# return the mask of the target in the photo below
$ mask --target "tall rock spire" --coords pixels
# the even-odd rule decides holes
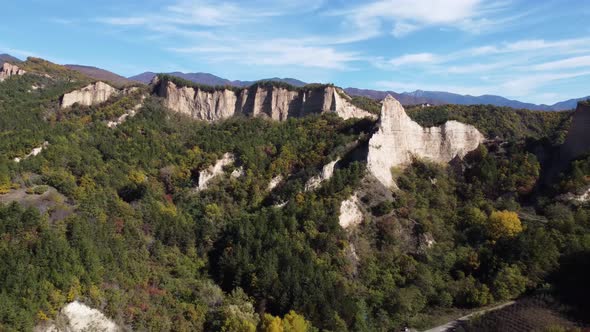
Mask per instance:
[[[368,167],[369,171],[383,184],[388,187],[396,187],[391,171],[393,167],[405,166],[411,163],[413,157],[427,159],[435,162],[446,163],[457,157],[463,158],[469,151],[476,149],[484,140],[484,136],[474,127],[455,121],[449,121],[439,127],[423,128],[408,116],[400,103],[389,94],[383,101],[378,132],[369,140]]]

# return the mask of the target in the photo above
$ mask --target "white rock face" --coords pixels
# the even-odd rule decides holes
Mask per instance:
[[[367,117],[372,119],[376,119],[377,117],[376,115],[361,109],[353,105],[347,100],[340,95],[346,95],[342,90],[337,88],[338,89],[334,89],[333,98],[333,108],[336,113],[342,118],[346,120],[352,118],[363,118]]]
[[[88,106],[105,102],[112,96],[119,94],[121,92],[113,87],[105,83],[99,81],[82,88],[63,95],[61,101],[61,108],[71,107],[73,104],[77,103],[84,106]]]
[[[349,227],[359,225],[363,220],[363,215],[361,210],[360,210],[358,197],[354,193],[350,198],[346,200],[341,203],[339,221],[340,226],[345,229]]]
[[[61,311],[55,323],[43,328],[36,328],[35,331],[50,332],[84,332],[88,331],[105,332],[116,332],[121,330],[117,325],[98,310],[89,307],[77,301],[75,301],[66,305]]]
[[[334,173],[335,165],[340,161],[340,157],[338,159],[327,164],[322,168],[322,172],[316,176],[313,177],[308,180],[305,186],[305,191],[311,191],[316,189],[320,187],[323,182],[330,179]]]
[[[46,140],[42,145],[36,148],[32,149],[30,153],[25,156],[26,157],[20,158],[18,157],[13,159],[13,161],[18,163],[21,161],[33,156],[35,156],[42,152],[42,150],[46,148],[49,144]]]
[[[19,75],[17,76],[23,75],[27,72],[15,65],[6,62],[2,65],[2,69],[0,71],[0,82],[1,82],[8,78],[12,76]]]
[[[272,86],[257,86],[242,90],[222,89],[211,91],[205,91],[199,88],[187,87],[180,87],[171,81],[161,82],[155,80],[152,84],[158,84],[156,93],[164,99],[164,105],[171,110],[180,113],[185,114],[193,118],[210,122],[219,121],[237,115],[243,115],[251,117],[264,117],[279,121],[284,121],[293,116],[303,116],[311,113],[334,112],[345,119],[369,117],[374,119],[377,116],[352,105],[343,91],[334,87],[328,86],[320,90],[290,90],[282,87]]]
[[[469,152],[475,149],[484,141],[484,137],[475,127],[455,121],[449,121],[439,127],[423,128],[406,114],[401,104],[392,97],[388,95],[383,102],[378,132],[369,140],[368,169],[381,183],[388,187],[396,187],[391,172],[392,167],[405,166],[411,163],[413,156],[441,163],[446,163],[457,157],[462,158]]]
[[[278,175],[271,179],[267,188],[268,191],[272,191],[275,188],[283,181],[283,177],[282,175]]]
[[[198,186],[197,190],[199,191],[207,189],[210,182],[213,179],[217,176],[223,174],[223,168],[230,165],[234,163],[235,160],[233,154],[229,153],[225,153],[222,158],[218,160],[215,164],[204,170],[199,173],[199,177]]]

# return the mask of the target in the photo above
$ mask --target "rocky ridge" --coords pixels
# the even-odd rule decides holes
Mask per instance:
[[[396,187],[391,172],[392,167],[403,166],[411,163],[413,157],[423,158],[435,162],[446,163],[457,157],[462,158],[469,152],[475,149],[484,141],[484,137],[475,127],[455,121],[449,121],[438,127],[424,128],[414,121],[406,114],[404,109],[398,101],[389,95],[383,102],[378,132],[373,135],[370,140],[367,161],[368,170],[386,187]]]
[[[0,82],[1,82],[10,77],[13,76],[17,75],[18,76],[23,75],[27,72],[26,71],[15,65],[14,65],[7,62],[3,63],[2,68],[0,71]]]
[[[351,104],[347,95],[341,89],[331,86],[306,89],[291,89],[271,84],[258,84],[242,89],[220,88],[205,90],[199,87],[179,86],[171,81],[156,78],[153,83],[155,94],[164,98],[164,105],[171,110],[180,113],[185,114],[195,119],[213,122],[229,118],[235,115],[244,115],[250,117],[264,117],[279,121],[284,121],[290,117],[298,117],[314,113],[333,112],[345,119],[369,117],[376,120],[376,116]]]

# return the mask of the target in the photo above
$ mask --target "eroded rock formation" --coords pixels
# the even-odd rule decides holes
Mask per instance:
[[[204,90],[200,88],[188,87],[181,87],[170,81],[160,81],[156,79],[153,83],[155,87],[154,92],[159,96],[164,98],[164,105],[171,110],[180,113],[185,114],[193,118],[210,122],[226,119],[235,115],[243,115],[251,117],[263,117],[281,121],[293,116],[297,117],[313,113],[334,112],[345,119],[352,118],[361,118],[365,117],[376,118],[376,116],[351,104],[348,97],[341,89],[331,86],[306,90],[290,90],[286,88],[272,85],[255,85],[249,88],[239,90],[226,88],[224,89]]]
[[[283,181],[283,177],[282,175],[278,175],[278,176],[273,177],[269,183],[267,189],[268,191],[272,191],[275,188]]]
[[[564,142],[560,149],[560,160],[569,164],[570,161],[580,156],[590,153],[590,146],[588,142],[590,139],[590,103],[586,102],[580,102],[578,105],[573,115],[571,124]]]
[[[233,154],[229,153],[225,153],[221,159],[217,160],[215,164],[200,172],[199,177],[197,190],[199,191],[207,189],[209,184],[211,180],[220,175],[224,172],[223,168],[233,164],[235,160]]]
[[[340,159],[337,159],[323,166],[321,173],[309,179],[306,183],[305,187],[305,191],[310,191],[319,188],[321,184],[325,181],[329,180],[332,176],[336,165]]]
[[[396,187],[391,172],[392,167],[402,166],[410,164],[413,156],[436,162],[446,163],[457,157],[462,158],[469,152],[475,149],[484,141],[484,137],[475,127],[455,121],[449,121],[438,127],[423,128],[406,114],[401,104],[388,94],[383,103],[378,132],[373,135],[369,142],[369,150],[367,163],[368,170],[383,184],[388,187]]]
[[[68,304],[63,308],[54,322],[43,326],[38,326],[34,331],[43,332],[81,331],[92,331],[111,332],[122,331],[117,325],[98,310],[91,308],[80,302],[75,301]]]
[[[342,228],[346,229],[346,228],[358,225],[363,221],[363,214],[359,206],[360,203],[356,194],[353,194],[350,198],[346,200],[341,203],[339,219],[339,224]]]
[[[45,141],[42,145],[38,147],[31,150],[31,152],[22,158],[18,157],[14,158],[13,161],[18,163],[23,160],[33,156],[35,156],[42,152],[43,149],[47,148],[47,147],[49,144],[49,142]]]
[[[4,81],[6,79],[12,76],[19,75],[23,75],[27,72],[15,65],[5,62],[2,66],[2,68],[0,72],[0,82]]]
[[[65,108],[70,107],[76,103],[85,106],[89,106],[102,103],[108,100],[112,96],[119,94],[119,90],[105,83],[99,81],[77,90],[72,91],[63,95],[60,104],[61,108]]]

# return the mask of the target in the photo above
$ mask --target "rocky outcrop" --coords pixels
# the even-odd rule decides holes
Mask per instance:
[[[181,87],[170,81],[166,80],[159,81],[156,77],[153,83],[155,93],[159,96],[164,98],[164,105],[172,111],[184,114],[196,119],[211,122],[222,120],[237,115],[242,115],[250,117],[262,117],[284,122],[288,118],[302,116],[313,113],[333,112],[345,119],[369,117],[376,118],[376,116],[351,104],[348,97],[341,89],[331,86],[316,88],[291,90],[284,87],[267,84],[258,84],[242,89],[219,88],[205,90],[198,87]]]
[[[210,182],[212,180],[216,177],[223,174],[224,170],[223,171],[224,167],[228,166],[233,164],[235,160],[233,154],[229,153],[225,153],[221,159],[217,160],[215,164],[200,172],[199,177],[197,191],[199,191],[207,189]]]
[[[14,158],[13,161],[18,163],[21,161],[33,156],[35,156],[42,152],[43,149],[47,148],[47,147],[49,144],[46,140],[42,145],[38,147],[31,150],[31,152],[22,158],[18,157]]]
[[[54,322],[49,324],[37,326],[33,331],[40,332],[75,332],[90,331],[113,332],[122,331],[117,325],[98,310],[91,308],[80,302],[75,301],[68,304],[63,308]]]
[[[23,75],[27,72],[15,65],[14,65],[7,62],[3,63],[2,68],[0,72],[0,82],[1,82],[8,78],[12,76],[18,76]]]
[[[268,191],[272,191],[275,188],[283,181],[283,177],[282,175],[278,175],[278,176],[273,177],[269,183],[267,189]]]
[[[309,179],[306,183],[305,187],[305,191],[311,191],[319,188],[321,184],[325,181],[329,180],[332,176],[336,165],[341,159],[337,159],[323,166],[321,173]]]
[[[401,104],[388,94],[383,103],[378,132],[373,135],[369,142],[369,148],[367,164],[368,170],[384,185],[388,187],[396,187],[391,172],[392,167],[402,166],[410,164],[414,156],[420,158],[441,163],[446,163],[457,157],[462,158],[469,152],[475,149],[484,141],[484,137],[475,127],[455,121],[449,121],[438,127],[423,128],[406,114]]]
[[[114,128],[121,124],[127,120],[127,118],[131,118],[135,116],[139,110],[143,107],[143,101],[146,97],[142,95],[141,102],[135,105],[132,109],[126,110],[126,111],[123,115],[119,116],[116,120],[107,122],[107,127],[112,128]]]
[[[105,83],[99,81],[77,90],[67,93],[62,96],[60,104],[61,108],[67,108],[77,103],[84,106],[89,106],[102,103],[108,100],[112,96],[119,94],[119,90]]]
[[[572,117],[572,121],[565,140],[563,144],[560,148],[560,160],[567,164],[568,167],[570,161],[580,156],[590,153],[590,146],[588,143],[590,140],[590,103],[586,102],[580,102],[577,107]]]
[[[341,203],[339,219],[339,224],[342,228],[346,229],[360,224],[363,220],[363,214],[360,208],[360,203],[356,194],[353,194],[350,198],[346,200]]]

